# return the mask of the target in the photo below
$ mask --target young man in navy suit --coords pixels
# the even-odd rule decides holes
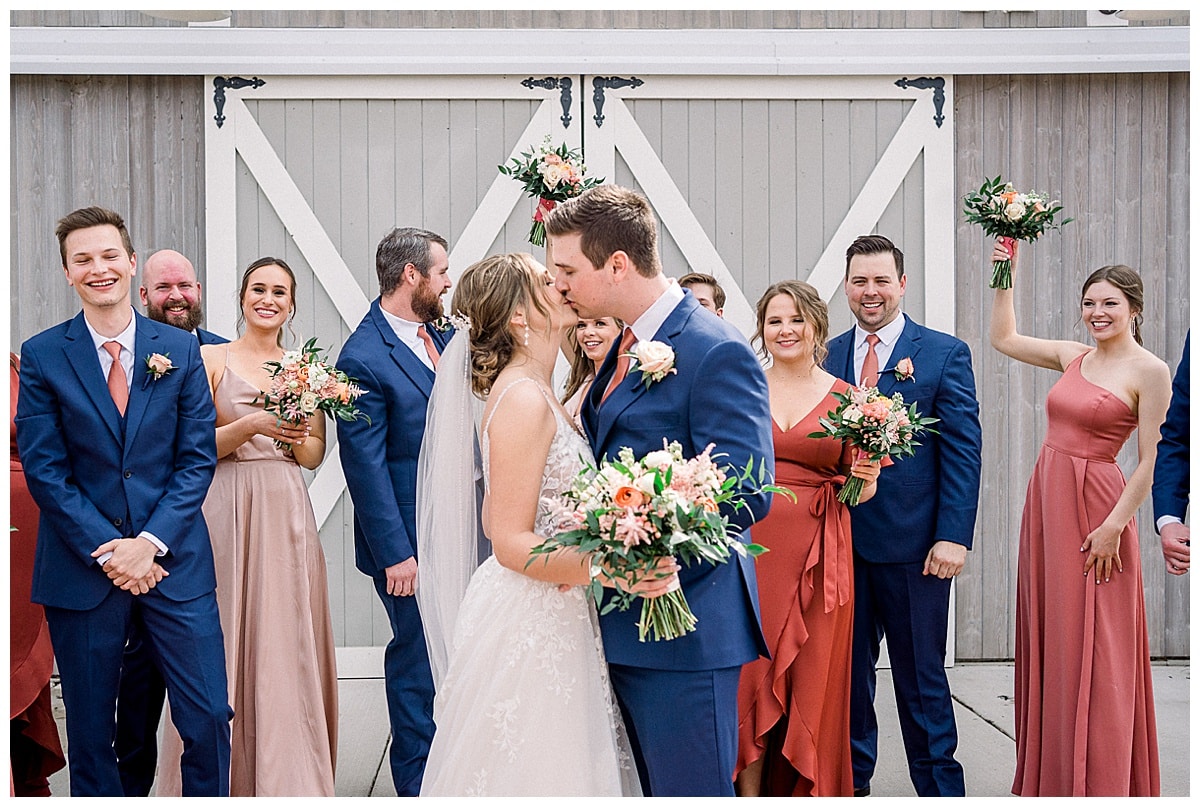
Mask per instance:
[[[18,443],[31,493],[41,510],[32,597],[44,606],[59,670],[66,715],[72,795],[124,795],[112,741],[122,656],[131,623],[137,620],[171,699],[175,723],[186,745],[182,766],[184,795],[228,795],[230,740],[224,649],[216,602],[212,549],[201,510],[215,467],[215,410],[195,337],[140,316],[131,307],[131,287],[137,258],[122,217],[100,207],[80,209],[59,220],[57,232],[66,280],[81,297],[82,313],[29,339],[22,347],[21,387],[16,422]]]
[[[337,364],[367,392],[356,403],[369,420],[337,421],[340,459],[353,503],[356,567],[371,577],[388,616],[393,634],[384,656],[385,687],[392,733],[390,762],[396,794],[418,796],[433,731],[433,681],[415,593],[418,571],[415,504],[418,461],[437,359],[451,335],[432,326],[443,314],[441,298],[451,286],[446,240],[437,234],[413,228],[396,228],[379,243],[376,260],[380,294],[340,352]]]
[[[119,769],[126,796],[149,796],[156,774],[158,742],[157,731],[161,719],[166,693],[165,681],[155,666],[140,625],[134,620],[123,658],[117,709],[115,745]],[[140,297],[149,318],[193,334],[201,345],[227,343],[227,339],[199,327],[203,319],[202,290],[191,262],[178,251],[163,248],[151,254],[141,267]]]
[[[1190,468],[1190,329],[1173,382],[1172,396],[1166,418],[1161,428],[1152,489],[1153,511],[1156,529],[1161,537],[1161,544],[1168,573],[1176,575],[1186,574],[1190,564],[1190,527],[1183,522],[1188,510],[1190,490],[1189,472]]]
[[[634,191],[606,184],[558,206],[546,221],[558,288],[581,318],[615,316],[630,324],[601,366],[581,414],[595,458],[613,457],[626,445],[639,457],[663,446],[663,440],[680,442],[685,457],[697,456],[711,443],[721,462],[775,471],[766,379],[760,364],[742,335],[723,320],[703,312],[695,298],[663,275],[659,259],[655,216],[646,199]],[[612,682],[630,734],[644,793],[651,796],[734,795],[732,781],[737,749],[737,690],[741,665],[768,653],[761,631],[753,561],[735,554],[724,564],[698,563],[680,570],[678,579],[699,624],[694,632],[670,641],[640,643],[635,623],[640,607],[599,617]],[[646,387],[635,368],[618,378],[619,355],[652,340],[673,350],[675,372]],[[727,515],[744,530],[768,513],[771,494],[748,493],[746,509]]]
[[[855,620],[852,657],[851,740],[855,795],[868,795],[877,756],[877,724],[873,705],[880,643],[885,636],[911,779],[918,795],[965,795],[962,766],[953,758],[958,736],[944,666],[951,580],[960,573],[972,544],[981,473],[981,431],[969,347],[955,337],[921,326],[900,311],[906,285],[902,253],[887,237],[862,235],[848,248],[844,292],[858,324],[830,341],[826,369],[852,384],[876,384],[885,395],[899,392],[925,416],[938,418],[937,433],[924,436],[913,457],[900,459],[880,475],[876,497],[852,509],[852,531],[855,559]]]

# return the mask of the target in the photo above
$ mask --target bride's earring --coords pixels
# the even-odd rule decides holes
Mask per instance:
[[[524,329],[524,346],[528,347],[529,343],[529,338],[530,330],[528,325],[526,322]]]

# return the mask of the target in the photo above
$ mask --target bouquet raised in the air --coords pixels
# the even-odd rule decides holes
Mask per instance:
[[[604,178],[586,177],[586,169],[579,151],[568,149],[564,142],[556,148],[551,146],[551,139],[548,134],[540,147],[522,153],[520,158],[511,158],[511,165],[497,166],[500,172],[522,183],[525,193],[538,201],[529,236],[530,244],[542,247],[545,243],[544,217],[550,213],[559,202],[578,196],[586,190],[604,183]]]
[[[980,225],[987,235],[1003,240],[1010,253],[1015,256],[1017,241],[1033,242],[1048,229],[1057,229],[1074,219],[1067,218],[1055,223],[1055,217],[1063,208],[1058,200],[1050,201],[1046,195],[1034,192],[1019,193],[1011,183],[1004,182],[998,177],[984,182],[980,189],[964,197],[964,213],[967,221]],[[1011,289],[1011,259],[994,262],[990,288]]]
[[[295,423],[319,410],[342,420],[370,419],[353,404],[365,392],[355,380],[323,358],[324,351],[316,346],[314,338],[308,340],[300,350],[287,351],[280,360],[263,363],[271,376],[271,387],[262,396],[265,411],[273,413],[282,420]],[[275,440],[275,445],[282,449],[290,449],[291,444]]]
[[[873,387],[853,387],[843,393],[833,392],[834,397],[840,402],[837,407],[819,420],[823,430],[807,435],[811,438],[831,437],[848,442],[873,461],[890,456],[913,456],[915,446],[921,445],[915,438],[923,432],[938,433],[929,425],[938,422],[937,418],[922,417],[917,411],[915,402],[906,407],[902,394],[898,392],[889,397]],[[850,506],[858,505],[865,480],[850,475],[839,492],[838,500]]]
[[[760,466],[756,476],[752,462],[739,474],[731,466],[719,467],[711,457],[712,444],[695,458],[683,459],[681,444],[664,440],[664,448],[637,459],[628,447],[622,448],[617,457],[583,469],[563,496],[559,512],[550,513],[562,530],[532,550],[531,565],[537,556],[566,548],[592,554],[593,577],[587,595],[600,606],[603,595],[602,576],[614,584],[617,592],[600,611],[627,610],[638,595],[627,590],[640,578],[652,573],[660,557],[677,556],[685,565],[697,561],[725,563],[733,552],[756,557],[767,549],[740,541],[738,527],[719,512],[723,503],[738,509],[745,507],[745,492],[769,491],[795,498],[789,490],[765,483],[765,469]],[[655,598],[642,598],[642,611],[638,624],[639,640],[672,640],[696,629],[696,621],[681,588]]]

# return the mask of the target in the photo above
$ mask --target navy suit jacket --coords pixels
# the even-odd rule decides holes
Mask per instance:
[[[676,373],[646,387],[635,368],[600,407],[599,403],[615,369],[618,344],[614,345],[599,370],[581,414],[596,458],[613,457],[626,445],[639,457],[663,446],[663,439],[680,442],[685,457],[696,456],[711,442],[718,462],[744,468],[752,459],[755,470],[764,464],[774,474],[774,452],[766,379],[759,361],[742,335],[723,320],[706,311],[687,293],[653,338],[674,348]],[[625,612],[613,611],[599,618],[608,661],[629,666],[666,670],[708,670],[740,665],[768,652],[761,633],[754,560],[733,554],[725,564],[696,563],[679,572],[683,590],[698,623],[695,631],[675,640],[639,643],[636,624],[641,608],[637,602]],[[749,542],[748,526],[768,513],[772,494],[760,493],[746,497],[749,508],[726,514],[743,529],[742,541]]]
[[[940,434],[923,434],[913,457],[895,458],[895,464],[882,470],[874,498],[851,509],[854,552],[864,559],[876,563],[903,563],[922,562],[935,541],[950,541],[971,548],[977,511],[981,472],[981,428],[969,347],[958,338],[921,326],[906,316],[906,324],[876,385],[886,396],[901,391],[906,403],[916,402],[922,416],[940,418],[933,426]],[[857,385],[854,370],[854,328],[829,341],[826,370],[848,382]],[[898,360],[911,358],[914,368],[912,380],[898,381],[893,370]]]
[[[1190,426],[1189,402],[1190,392],[1190,329],[1173,382],[1172,397],[1166,418],[1161,428],[1155,466],[1152,490],[1153,509],[1155,521],[1165,515],[1173,515],[1183,519],[1187,511],[1189,495],[1190,442]]]
[[[417,466],[434,375],[396,335],[380,308],[378,297],[340,352],[337,366],[355,379],[366,392],[355,403],[371,420],[337,421],[339,455],[354,508],[354,525],[356,568],[373,577],[383,576],[387,568],[416,555],[416,502]],[[453,331],[427,329],[439,351],[443,350]]]
[[[201,328],[196,328],[196,335],[200,345],[217,344],[229,343],[229,340],[221,336]]]
[[[64,609],[87,610],[99,605],[115,588],[90,553],[108,540],[150,532],[170,548],[157,562],[171,574],[157,585],[157,591],[171,600],[187,601],[216,589],[211,543],[201,509],[216,466],[215,410],[196,338],[189,333],[135,314],[136,328],[133,376],[125,418],[121,417],[110,396],[93,341],[82,314],[30,338],[22,347],[22,367],[16,424],[18,445],[30,491],[39,507],[40,517],[32,596],[35,602]],[[152,352],[168,355],[175,368],[155,381],[143,362]]]

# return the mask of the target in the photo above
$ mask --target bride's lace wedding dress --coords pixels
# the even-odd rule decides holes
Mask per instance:
[[[501,566],[492,555],[473,574],[458,613],[447,672],[434,701],[435,730],[420,795],[539,796],[593,796],[640,795],[635,767],[610,684],[594,609],[579,585],[563,592],[556,584],[535,580]],[[492,409],[495,413],[507,391],[522,381],[536,384],[551,404],[557,423],[542,478],[535,532],[545,537],[554,531],[551,515],[591,452],[585,439],[561,413],[547,389],[531,378],[520,378],[501,390]],[[483,425],[481,445],[484,469],[488,468],[487,424]]]

